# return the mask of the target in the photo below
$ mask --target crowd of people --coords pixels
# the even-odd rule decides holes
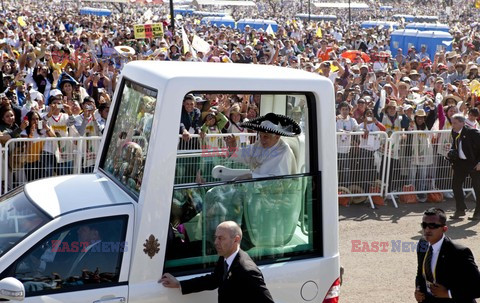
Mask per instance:
[[[177,16],[172,27],[167,6],[127,4],[120,13],[112,4],[97,4],[112,9],[112,16],[79,15],[80,4],[68,2],[35,2],[21,6],[15,2],[5,1],[0,17],[4,25],[0,30],[0,93],[0,139],[3,145],[11,138],[94,136],[101,135],[118,78],[124,65],[133,60],[200,61],[208,62],[276,65],[300,69],[327,77],[334,84],[337,108],[337,132],[364,131],[386,131],[389,135],[400,130],[445,130],[451,128],[451,117],[456,113],[464,113],[470,126],[478,127],[480,103],[477,99],[480,57],[480,37],[476,20],[478,13],[470,1],[454,1],[449,13],[430,2],[417,0],[409,7],[397,1],[385,1],[394,7],[389,11],[379,9],[380,3],[368,0],[369,10],[352,10],[350,25],[346,9],[312,9],[312,14],[333,14],[339,17],[337,21],[319,22],[295,19],[295,14],[307,11],[305,5],[291,1],[280,1],[274,6],[271,2],[256,1],[256,7],[240,8],[221,8],[237,20],[244,17],[267,18],[278,22],[278,31],[256,30],[247,26],[244,31],[202,23],[199,16]],[[393,29],[381,27],[364,29],[359,24],[368,19],[391,20],[393,14],[435,15],[450,25],[453,40],[451,52],[439,50],[432,59],[424,49],[391,49],[389,38]],[[237,124],[260,114],[255,103],[243,96],[218,96],[210,97],[187,96],[191,100],[184,100],[184,108],[197,105],[203,113],[197,114],[195,127],[180,127],[180,133],[186,140],[192,134],[242,132]],[[46,143],[39,146],[24,144],[15,154],[31,155],[10,163],[12,170],[27,168],[15,178],[23,180],[72,172],[72,160],[66,140],[55,144]],[[133,24],[164,23],[164,36],[135,40]],[[192,47],[193,38],[198,38],[211,45],[208,51]],[[117,50],[115,46],[130,46],[134,51],[127,54]],[[370,148],[364,158],[370,159],[375,151]],[[350,158],[343,154],[340,146],[339,159]],[[358,55],[350,56],[351,51],[360,51]],[[351,164],[339,165],[347,170]],[[400,20],[400,28],[406,24]]]

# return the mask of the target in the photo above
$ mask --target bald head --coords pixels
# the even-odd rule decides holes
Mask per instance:
[[[241,240],[243,235],[241,228],[236,222],[232,221],[224,221],[217,226],[217,229],[223,229],[227,231],[229,235],[233,238],[236,236],[239,236]]]
[[[232,221],[225,221],[218,225],[216,229],[215,236],[215,247],[219,256],[224,256],[222,257],[227,258],[239,249],[240,244],[242,237],[242,232],[240,226],[236,223]]]

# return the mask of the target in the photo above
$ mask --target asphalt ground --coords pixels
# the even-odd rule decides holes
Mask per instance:
[[[340,295],[340,302],[355,303],[383,302],[387,303],[400,302],[416,302],[414,298],[415,280],[417,266],[416,253],[413,249],[422,235],[420,225],[424,210],[434,206],[444,209],[448,216],[454,213],[455,207],[453,199],[449,200],[439,203],[398,204],[398,208],[394,207],[393,203],[387,200],[387,205],[371,209],[369,203],[358,204],[347,207],[340,206],[339,215],[339,239],[340,261],[344,269],[343,283]],[[480,263],[480,221],[470,221],[466,218],[472,215],[475,204],[471,197],[466,200],[468,209],[467,216],[460,220],[454,220],[448,219],[447,224],[449,228],[446,235],[456,242],[469,247],[473,253],[478,266]],[[376,250],[374,242],[379,242]]]

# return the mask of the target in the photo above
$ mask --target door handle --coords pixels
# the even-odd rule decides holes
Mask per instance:
[[[126,298],[124,297],[116,297],[112,298],[107,298],[93,301],[93,303],[116,303],[114,302],[124,303],[126,302]]]

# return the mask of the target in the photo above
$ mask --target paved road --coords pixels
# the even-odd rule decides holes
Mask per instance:
[[[340,207],[340,244],[341,264],[345,269],[344,280],[339,301],[349,303],[360,303],[383,302],[387,303],[402,302],[416,302],[413,296],[417,262],[416,253],[411,251],[411,247],[421,238],[420,227],[423,211],[431,206],[439,207],[445,210],[448,215],[453,214],[454,208],[454,201],[441,202],[443,203],[399,204],[398,210],[391,204],[372,210],[368,204],[354,205],[347,207]],[[480,222],[473,222],[464,218],[464,220],[448,221],[449,229],[446,234],[454,240],[471,248],[475,257],[476,262],[480,266]],[[351,242],[357,240],[364,242],[388,242],[384,244],[386,252],[367,252],[365,247],[361,244],[353,247]],[[467,207],[472,208],[476,205],[470,198],[467,202]],[[351,248],[366,251],[355,252]],[[400,240],[404,248],[398,246]],[[375,250],[370,244],[367,248]],[[380,244],[378,250],[383,250]]]

